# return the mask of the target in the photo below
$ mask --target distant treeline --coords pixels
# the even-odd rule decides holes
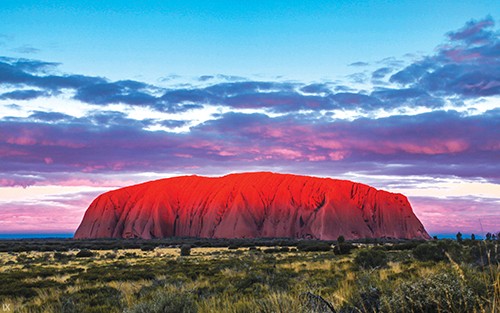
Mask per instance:
[[[328,241],[320,240],[281,238],[258,238],[236,239],[225,239],[181,237],[176,237],[156,239],[75,239],[54,238],[48,239],[18,239],[0,240],[0,252],[48,251],[63,251],[87,249],[98,250],[108,250],[131,249],[153,250],[158,247],[179,247],[183,245],[188,245],[194,248],[199,247],[217,247],[238,248],[262,246],[265,247],[295,247],[299,248],[308,247],[320,247],[331,246],[345,242],[342,236],[337,240],[332,240]],[[371,238],[347,241],[350,244],[392,244],[400,248],[412,249],[419,244],[426,241],[422,240],[382,239],[376,239]],[[467,239],[463,241],[471,241]]]
[[[183,245],[189,245],[194,248],[197,247],[226,247],[231,248],[263,246],[264,247],[290,247],[313,246],[317,245],[324,246],[338,244],[337,240],[326,241],[322,240],[299,239],[285,238],[263,238],[229,239],[199,238],[186,237],[182,238],[178,237],[170,237],[172,238],[150,239],[73,239],[55,238],[47,239],[43,238],[37,239],[18,239],[0,240],[0,252],[48,251],[63,251],[87,249],[98,250],[136,249],[149,250],[159,247],[179,247]],[[368,244],[388,243],[399,244],[408,244],[412,245],[425,242],[421,240],[375,239],[371,238],[358,240],[348,241],[351,244],[359,243]],[[344,242],[343,238],[339,241]]]

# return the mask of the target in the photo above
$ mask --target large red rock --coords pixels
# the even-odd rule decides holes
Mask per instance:
[[[148,238],[170,237],[239,238],[274,237],[312,238],[327,240],[337,239],[342,234],[346,239],[365,238],[412,238],[426,239],[430,237],[414,213],[406,197],[401,194],[395,194],[350,181],[264,172],[235,174],[219,177],[184,176],[158,180],[123,188],[105,193],[96,198],[85,213],[83,220],[75,234],[75,238]]]

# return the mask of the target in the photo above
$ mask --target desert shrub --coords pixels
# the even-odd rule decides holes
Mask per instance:
[[[359,289],[354,292],[350,299],[348,303],[344,303],[339,312],[347,312],[380,312],[381,298],[382,293],[378,288],[370,285],[368,286],[362,286],[358,284]]]
[[[79,312],[98,313],[117,312],[121,312],[122,305],[121,298],[121,292],[114,288],[107,286],[83,289],[82,289],[70,294],[64,294],[60,300],[63,312]]]
[[[179,292],[172,293],[165,291],[157,291],[152,297],[149,301],[140,303],[125,312],[130,313],[188,313],[197,312],[193,296],[187,293]]]
[[[76,255],[77,259],[78,258],[93,257],[94,255],[95,254],[91,251],[86,249],[83,249],[79,251]]]
[[[274,247],[270,248],[264,249],[262,251],[265,253],[277,253],[290,252],[290,248],[288,247]]]
[[[69,258],[69,256],[67,254],[59,252],[55,252],[53,256],[54,258],[54,260],[58,261],[62,261],[70,259]]]
[[[231,243],[230,245],[229,243],[228,249],[231,250],[237,250],[239,248],[245,246],[240,244],[235,243]]]
[[[105,256],[106,259],[115,259],[117,256],[117,254],[115,253],[106,253]]]
[[[488,265],[492,265],[500,263],[500,247],[496,244],[492,242],[484,241],[477,241],[470,249],[466,257],[468,262],[474,264],[482,266]]]
[[[387,265],[387,254],[382,250],[373,248],[371,249],[362,250],[354,257],[354,264],[359,267],[367,269],[374,268],[383,267]]]
[[[191,252],[191,246],[189,245],[182,245],[180,249],[180,255],[183,256],[189,256]]]
[[[405,242],[401,243],[397,243],[393,245],[389,246],[387,246],[387,250],[396,251],[412,250],[418,246],[419,245],[425,242],[426,241],[418,241],[414,240],[414,241]]]
[[[339,244],[335,245],[334,250],[335,254],[343,255],[351,253],[352,250],[356,248],[357,247],[352,244],[348,243],[340,243],[339,241]]]
[[[275,247],[271,248],[265,248],[261,251],[264,253],[268,253],[268,254],[272,253],[276,253],[280,252],[279,248]]]
[[[0,299],[8,297],[10,298],[15,297],[31,298],[37,295],[36,291],[28,286],[24,283],[17,277],[20,275],[14,275],[7,273],[0,273],[0,281],[2,282],[0,285]]]
[[[466,249],[466,247],[462,244],[458,243],[457,241],[451,240],[441,240],[436,243],[438,247],[439,247],[453,260],[459,263],[464,261],[464,253]]]
[[[434,261],[436,262],[444,260],[446,257],[444,253],[444,249],[432,243],[424,243],[419,245],[413,249],[412,254],[414,258],[420,261]]]
[[[300,251],[308,252],[315,251],[330,251],[331,249],[331,244],[327,242],[317,241],[300,241],[297,245],[297,249]]]
[[[305,292],[300,295],[300,300],[302,308],[302,311],[309,312],[315,312],[334,313],[336,312],[334,308],[331,303],[330,303],[322,297],[318,295],[314,294],[310,292]]]
[[[256,286],[254,285],[260,285],[265,283],[265,279],[267,279],[260,273],[249,273],[249,274],[242,278],[234,282],[233,284],[236,289],[237,293],[252,293],[254,290]]]
[[[0,272],[0,298],[11,297],[9,298],[16,297],[31,298],[37,296],[36,289],[39,288],[56,288],[62,286],[62,284],[51,279],[46,279],[46,278],[55,274],[54,270],[48,269],[40,269],[35,267],[30,271]],[[43,278],[45,279],[38,279]]]
[[[404,281],[390,293],[386,294],[382,300],[382,304],[384,307],[384,311],[401,313],[412,312],[474,312],[474,307],[477,302],[472,290],[462,283],[460,277],[451,273],[446,272],[415,281]]]

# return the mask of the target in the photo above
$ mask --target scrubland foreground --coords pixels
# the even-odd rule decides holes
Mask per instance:
[[[237,241],[226,244],[191,241],[177,242],[168,246],[154,241],[98,241],[90,242],[61,240],[37,242],[25,241],[0,241],[0,308],[5,312],[195,312],[455,312],[500,312],[500,254],[498,241],[458,241],[445,240],[380,243],[361,243],[276,240],[264,241]]]

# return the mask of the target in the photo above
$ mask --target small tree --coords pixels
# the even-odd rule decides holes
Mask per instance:
[[[456,235],[456,238],[457,242],[462,242],[462,235],[459,231]]]
[[[191,252],[191,246],[186,244],[184,245],[182,245],[180,251],[180,255],[183,256],[189,256]]]
[[[338,244],[343,244],[345,241],[345,237],[341,235],[340,235],[337,240]]]
[[[341,254],[339,255],[347,254],[351,253],[351,251],[357,247],[350,243],[338,243],[334,248],[335,255],[336,254]]]
[[[489,231],[486,235],[486,240],[490,241],[492,239],[492,235]]]
[[[471,241],[475,241],[476,237],[475,239],[475,234],[472,233],[471,236]]]

